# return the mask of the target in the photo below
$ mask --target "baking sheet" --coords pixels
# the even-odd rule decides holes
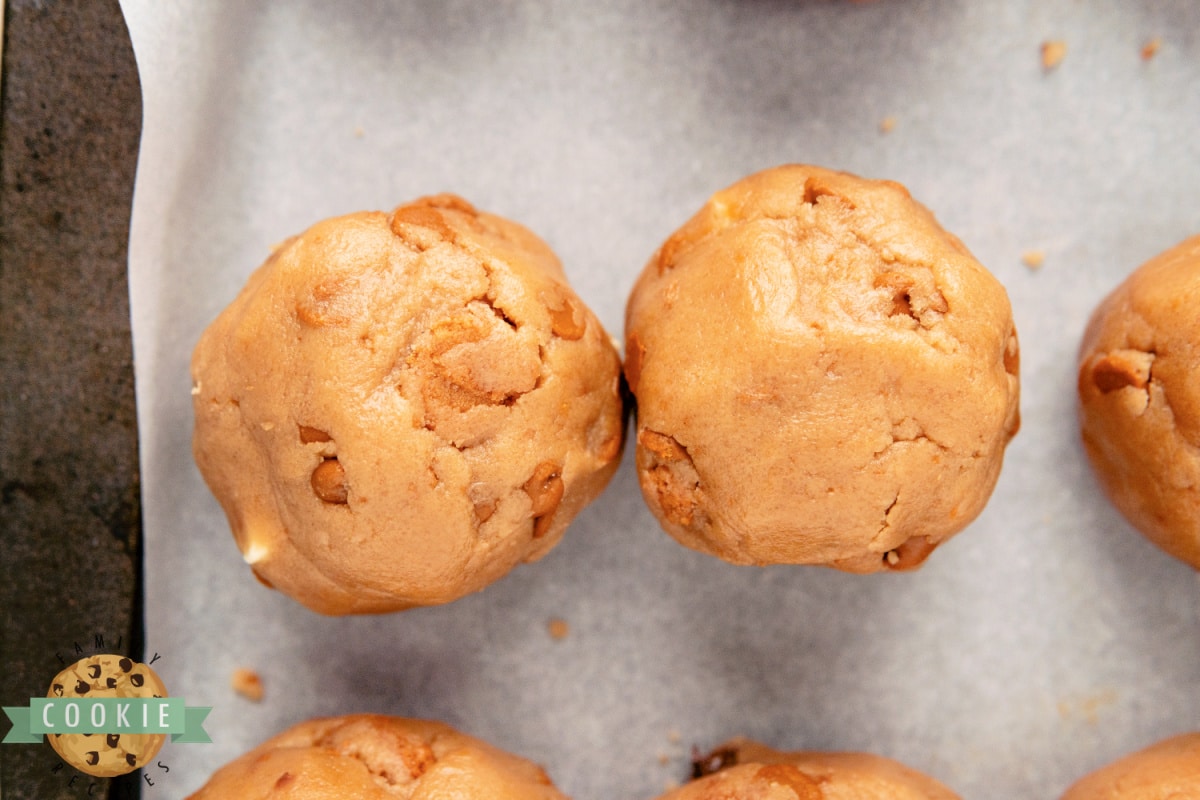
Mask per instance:
[[[192,705],[210,705],[211,745],[166,745],[157,794],[180,796],[198,787],[216,767],[290,724],[310,716],[369,711],[438,718],[544,764],[559,786],[575,798],[650,798],[687,775],[689,751],[744,733],[783,748],[873,750],[933,774],[967,798],[1056,797],[1073,779],[1121,754],[1200,724],[1200,583],[1195,572],[1144,543],[1100,495],[1076,442],[1073,353],[1092,305],[1137,264],[1200,229],[1200,5],[1187,2],[754,0],[564,2],[160,2],[124,1],[145,92],[145,122],[129,252],[143,457],[148,649],[169,689]],[[737,568],[681,548],[661,532],[641,501],[629,456],[606,493],[577,520],[555,552],[476,595],[444,607],[371,618],[323,619],[255,582],[191,461],[188,361],[193,342],[275,243],[323,217],[451,190],[534,229],[556,249],[574,286],[611,332],[620,335],[625,296],[650,253],[712,193],[759,168],[798,160],[901,181],[1007,285],[1022,340],[1022,431],[1010,447],[1000,482],[984,515],[913,574],[859,577],[811,567]],[[256,705],[230,691],[230,672],[244,665],[261,672],[267,697]],[[1038,48],[1049,39],[1067,43],[1063,63],[1046,71]],[[1021,263],[1027,250],[1045,252],[1039,270]],[[552,618],[569,623],[565,639],[549,635]],[[1161,50],[1145,61],[1142,46],[1161,36]]]

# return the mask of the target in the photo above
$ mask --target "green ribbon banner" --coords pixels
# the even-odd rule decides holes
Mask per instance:
[[[211,743],[210,738],[201,726],[212,707],[185,707],[183,698],[140,698],[95,697],[91,698],[31,698],[29,707],[3,707],[3,711],[13,723],[13,727],[3,739],[3,743],[37,743],[46,733],[67,734],[108,733],[139,734],[170,734],[172,742],[187,743]]]

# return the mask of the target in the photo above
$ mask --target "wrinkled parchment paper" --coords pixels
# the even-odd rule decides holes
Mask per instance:
[[[210,707],[211,745],[166,745],[151,797],[184,796],[220,765],[292,723],[311,716],[370,711],[437,718],[543,764],[560,787],[577,799],[650,798],[687,774],[689,753],[742,733],[784,748],[868,750],[900,759],[978,800],[1056,797],[1073,779],[1126,752],[1200,725],[1200,584],[1194,571],[1146,544],[1101,497],[1076,440],[1073,356],[1087,316],[1099,298],[1142,261],[1200,230],[1200,4],[1165,0],[978,0],[973,2],[796,0],[409,2],[168,2],[125,0],[146,100],[130,254],[144,489],[148,647],[171,693]],[[714,191],[759,168],[797,160],[904,182],[1008,287],[1022,340],[1023,424],[986,513],[914,574],[859,577],[817,568],[737,568],[681,548],[660,531],[639,497],[629,451],[618,477],[548,557],[453,605],[371,618],[322,618],[254,581],[192,462],[188,356],[199,334],[276,243],[323,217],[449,190],[531,227],[556,249],[577,292],[619,337],[626,293],[651,252]],[[237,667],[257,669],[267,692],[260,704],[234,694],[228,680]],[[1066,43],[1065,59],[1047,71],[1039,49],[1049,39]],[[549,635],[552,618],[568,623],[565,639]],[[1029,250],[1045,255],[1040,269],[1022,263]]]

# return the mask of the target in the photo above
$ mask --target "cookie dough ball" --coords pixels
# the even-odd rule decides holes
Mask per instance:
[[[224,510],[244,558],[263,582],[325,614],[381,612],[444,603],[480,589],[522,562],[540,558],[557,543],[571,519],[601,492],[618,464],[624,427],[617,352],[597,319],[571,290],[557,259],[546,244],[520,225],[476,210],[458,197],[445,195],[421,199],[390,212],[364,212],[323,221],[279,247],[201,337],[192,358],[195,462]]]
[[[662,796],[659,800],[880,800],[960,800],[956,794],[939,782],[896,761],[872,754],[837,752],[781,752],[749,740],[735,739],[695,762],[696,780]]]
[[[56,674],[46,695],[51,698],[163,698],[169,695],[160,677],[147,665],[119,655],[101,654],[83,658]],[[51,734],[46,737],[52,747],[64,761],[87,774],[99,777],[113,777],[129,773],[148,764],[158,754],[166,739],[164,734],[100,733]]]
[[[683,544],[739,564],[822,564],[857,573],[917,567],[934,547],[969,524],[983,509],[997,480],[1005,447],[1018,428],[1018,346],[1008,298],[1001,284],[901,186],[808,166],[787,165],[752,175],[716,195],[664,244],[645,268],[628,300],[625,374],[637,401],[637,469],[644,497],[663,527]]]
[[[1196,236],[1157,256],[1135,271],[1096,308],[1081,343],[1078,388],[1083,444],[1098,479],[1111,501],[1138,530],[1168,553],[1200,570],[1200,381],[1200,315],[1200,236]]]
[[[1121,759],[1079,780],[1066,791],[1060,800],[1170,800],[1194,797],[1200,790],[1200,732],[1173,737]]]
[[[352,715],[343,717],[313,720],[295,726],[221,768],[189,800],[245,800],[270,797],[280,800],[367,800],[487,798],[497,800],[566,800],[539,766],[437,722],[372,715]]]

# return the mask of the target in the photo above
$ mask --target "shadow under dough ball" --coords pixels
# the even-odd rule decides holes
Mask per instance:
[[[513,222],[477,211],[458,197],[440,194],[385,212],[364,212],[326,220],[280,246],[202,336],[193,354],[194,456],[202,474],[224,509],[242,555],[262,582],[325,614],[384,612],[451,601],[492,583],[519,562],[537,560],[558,542],[571,519],[602,491],[618,465],[625,426],[618,354],[596,317],[570,289],[557,258],[539,238]]]
[[[938,781],[891,759],[867,753],[845,752],[782,752],[750,740],[738,738],[722,745],[694,762],[695,780],[662,796],[658,800],[850,800],[858,798],[865,800],[960,800],[959,796]]]
[[[296,725],[219,769],[189,800],[229,800],[253,797],[285,797],[294,800],[331,800],[351,797],[355,800],[395,800],[399,798],[488,798],[492,800],[566,800],[539,765],[501,750],[439,722],[362,714],[307,721]]]
[[[1183,800],[1200,796],[1200,732],[1176,736],[1124,757],[1080,779],[1066,791],[1060,800]]]
[[[1200,311],[1200,237],[1195,236],[1143,264],[1099,304],[1093,314],[1082,340],[1079,358],[1078,394],[1082,439],[1093,470],[1111,501],[1140,532],[1168,553],[1200,570]]]
[[[626,316],[625,373],[636,400],[637,470],[645,500],[666,531],[688,546],[739,564],[821,564],[853,572],[911,568],[981,513],[998,478],[1005,446],[1018,429],[1018,344],[1006,291],[902,186],[809,166],[788,164],[753,175],[718,193],[659,249],[643,271],[629,298]]]

